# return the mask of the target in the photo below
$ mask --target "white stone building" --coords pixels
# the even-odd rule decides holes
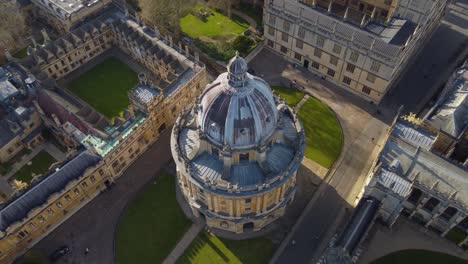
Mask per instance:
[[[439,23],[447,4],[447,0],[435,0],[429,1],[417,0],[395,1],[321,1],[276,0],[270,0],[265,2],[264,15],[264,35],[266,39],[266,46],[283,55],[289,60],[306,68],[343,88],[348,90],[362,97],[371,102],[379,103],[386,93],[398,80],[401,74],[422,47],[435,28]]]

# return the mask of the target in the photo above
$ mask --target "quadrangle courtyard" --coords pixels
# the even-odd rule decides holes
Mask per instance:
[[[70,82],[67,86],[68,89],[91,106],[97,111],[106,117],[110,120],[121,115],[129,104],[128,93],[138,82],[138,76],[127,64],[114,57],[110,57],[89,70]]]

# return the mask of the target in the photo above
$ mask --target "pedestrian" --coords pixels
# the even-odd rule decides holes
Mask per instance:
[[[89,252],[89,250],[88,246],[85,250],[85,254],[86,256]]]
[[[295,239],[294,241],[293,239],[291,243],[293,244],[291,245],[293,245],[297,244],[296,243]]]

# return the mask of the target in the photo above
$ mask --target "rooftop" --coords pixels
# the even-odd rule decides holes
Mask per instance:
[[[365,18],[366,23],[363,27],[357,24],[351,19],[344,19],[343,17],[318,7],[314,7],[308,6],[301,2],[292,0],[273,0],[271,6],[274,11],[282,13],[286,19],[293,21],[299,17],[305,26],[317,28],[317,32],[334,40],[345,45],[352,44],[355,48],[364,52],[371,50],[389,61],[397,60],[400,50],[405,44],[416,28],[415,24],[406,20],[393,18],[389,23],[377,21],[370,21],[369,17]]]
[[[12,224],[25,218],[31,210],[43,204],[51,195],[64,189],[68,183],[81,177],[88,168],[98,163],[100,159],[99,157],[87,151],[84,151],[79,154],[54,172],[43,178],[39,183],[34,183],[17,198],[12,201],[0,210],[0,230],[4,231],[8,227]]]
[[[385,145],[380,155],[381,169],[374,177],[383,177],[381,180],[382,184],[386,185],[398,193],[407,194],[407,187],[406,181],[407,181],[433,191],[448,199],[452,199],[461,206],[468,208],[468,173],[466,168],[442,157],[430,152],[429,143],[435,141],[435,136],[426,137],[420,136],[428,133],[423,130],[410,123],[403,121],[398,121],[389,139]],[[399,131],[403,128],[409,132],[402,135]],[[396,174],[404,180],[395,180]],[[414,140],[414,135],[419,135],[418,140]],[[390,185],[390,181],[395,183]]]
[[[68,17],[73,14],[85,9],[89,8],[97,4],[100,4],[104,2],[110,2],[107,0],[42,0],[40,1],[33,1],[40,3],[45,6],[52,10],[63,17]]]
[[[458,138],[468,124],[468,66],[467,64],[456,71],[447,84],[440,98],[428,113],[424,119],[430,123],[434,127],[443,131],[456,138]]]
[[[20,92],[19,91],[9,80],[6,76],[0,76],[0,101],[2,102],[18,94]]]

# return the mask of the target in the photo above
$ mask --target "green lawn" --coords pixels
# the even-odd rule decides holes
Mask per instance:
[[[272,86],[273,93],[280,97],[284,99],[289,106],[294,107],[297,105],[304,96],[304,93],[296,89],[284,87],[285,86]]]
[[[268,262],[274,252],[274,246],[271,240],[264,238],[259,238],[239,241],[223,239],[203,231],[192,243],[182,256],[177,261],[178,264],[192,263],[195,264],[239,263],[247,264],[252,263],[259,264]]]
[[[194,43],[203,53],[207,54],[215,60],[226,61],[234,56],[237,49],[245,57],[249,52],[255,48],[257,44],[257,40],[251,36],[243,36],[243,33],[249,28],[249,24],[241,18],[235,15],[230,18],[221,13],[214,10],[203,4],[196,4],[191,12],[181,18],[180,22],[181,30],[187,35],[194,39]],[[212,14],[205,17],[198,15],[201,8],[205,10],[209,10]]]
[[[109,58],[71,82],[68,87],[74,93],[85,101],[106,117],[112,119],[122,114],[129,104],[128,93],[138,82],[137,74],[128,66],[116,58]]]
[[[318,100],[316,98],[310,97],[299,110],[298,114],[300,119],[304,126],[306,138],[306,143],[305,156],[314,161],[327,168],[329,168],[338,157],[342,148],[342,132],[339,122],[332,111],[328,107]]]
[[[410,250],[404,250],[392,253],[378,259],[371,263],[374,264],[414,264],[418,263],[431,264],[467,264],[468,261],[457,257],[442,253],[440,253],[431,251],[412,249]]]
[[[31,161],[31,165],[30,166],[26,164],[18,171],[12,176],[12,178],[29,184],[33,178],[32,173],[36,175],[42,174],[48,171],[48,169],[56,160],[48,153],[44,151],[40,151]]]
[[[162,172],[156,179],[156,184],[152,183],[137,196],[129,205],[119,222],[116,234],[115,246],[116,254],[116,259],[118,264],[149,263],[161,263],[192,224],[185,216],[177,203],[175,195],[175,177]]]
[[[232,36],[238,35],[245,31],[250,25],[245,21],[236,16],[232,16],[232,19],[206,6],[201,4],[196,4],[193,13],[197,13],[200,8],[204,8],[211,11],[213,15],[208,16],[205,21],[198,17],[193,14],[189,14],[182,18],[180,22],[180,25],[183,32],[193,38],[205,37],[209,37]]]

